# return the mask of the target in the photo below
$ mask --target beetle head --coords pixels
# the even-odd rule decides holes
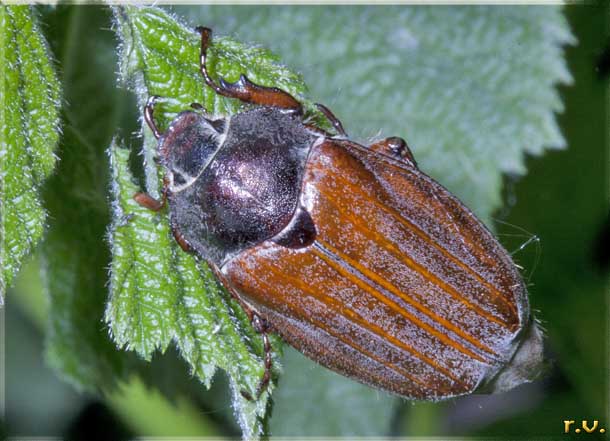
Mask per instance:
[[[190,186],[200,176],[224,142],[229,124],[229,119],[225,118],[214,120],[209,119],[199,113],[191,111],[186,111],[181,113],[174,119],[167,131],[160,140],[159,147],[160,162],[168,170],[169,186],[173,193],[179,192]]]

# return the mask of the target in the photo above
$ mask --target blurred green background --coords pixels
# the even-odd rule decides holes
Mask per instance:
[[[568,65],[575,83],[559,88],[566,109],[559,117],[562,132],[567,139],[568,150],[546,152],[542,157],[528,158],[526,177],[505,179],[505,207],[494,216],[505,223],[496,224],[500,239],[509,250],[516,250],[529,237],[518,230],[523,229],[540,237],[540,246],[531,245],[514,255],[529,278],[532,305],[547,332],[548,371],[544,379],[499,396],[472,396],[439,404],[401,402],[394,410],[385,428],[374,434],[398,436],[481,436],[538,438],[542,436],[563,437],[563,420],[600,420],[600,426],[610,430],[610,416],[608,412],[608,276],[610,269],[610,223],[608,199],[608,136],[610,127],[608,115],[610,70],[610,8],[607,2],[567,6],[564,11],[579,44],[565,48]],[[194,380],[188,378],[186,367],[171,352],[156,360],[150,370],[158,369],[161,375],[183,378],[179,390],[174,390],[170,397],[146,389],[139,380],[133,380],[105,399],[77,392],[48,368],[43,359],[43,332],[47,308],[39,273],[39,260],[35,257],[23,270],[14,288],[8,291],[6,306],[3,312],[5,356],[5,433],[10,436],[60,436],[72,439],[123,439],[135,435],[178,436],[238,436],[239,432],[233,421],[222,378],[207,392]],[[115,45],[107,9],[88,6],[85,11],[92,29],[105,29],[96,44]],[[48,19],[45,30],[53,51],[68,50],[52,46],[60,30],[53,29],[51,20],[70,12],[42,9],[42,17]],[[134,125],[121,127],[126,134],[137,130],[133,99],[125,92],[125,120],[131,119]],[[318,436],[344,435],[340,424],[316,427],[316,419],[307,422]],[[114,90],[114,78],[108,77],[102,89]],[[281,381],[305,381],[287,374]],[[579,436],[593,439],[607,436],[597,433]],[[110,70],[115,69],[116,60],[108,59]],[[305,435],[309,433],[284,433],[288,435]]]

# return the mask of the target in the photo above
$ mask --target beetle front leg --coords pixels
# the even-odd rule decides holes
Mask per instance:
[[[147,193],[141,192],[137,192],[133,197],[136,202],[140,205],[150,210],[155,212],[159,211],[164,207],[166,203],[166,198],[164,193],[161,200],[156,199]]]
[[[167,202],[167,198],[169,189],[169,182],[166,176],[163,180],[163,185],[162,192],[160,200],[156,199],[149,194],[144,192],[139,192],[133,195],[133,199],[140,205],[152,211],[157,212],[164,208]]]
[[[157,200],[147,193],[139,192],[134,195],[134,200],[140,205],[148,209],[156,212],[161,210],[166,205],[167,197],[167,187],[164,183],[164,188],[161,200]],[[169,226],[176,241],[183,250],[188,253],[193,252],[193,249],[180,232],[174,224]]]
[[[391,156],[401,160],[414,168],[418,168],[413,155],[406,142],[401,137],[390,137],[370,145],[368,149]]]
[[[273,87],[264,87],[251,82],[245,75],[241,75],[239,80],[234,83],[228,83],[220,77],[218,85],[209,75],[206,63],[211,31],[209,28],[201,27],[195,28],[201,35],[200,70],[206,84],[218,94],[231,98],[236,98],[242,101],[258,105],[274,107],[289,110],[298,114],[302,114],[302,106],[296,99],[286,92],[280,89]]]
[[[154,106],[156,101],[159,97],[155,95],[149,97],[145,106],[144,111],[144,118],[147,124],[153,133],[153,134],[157,140],[162,136],[154,120]]]

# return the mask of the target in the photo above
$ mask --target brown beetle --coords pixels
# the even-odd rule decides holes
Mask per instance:
[[[287,342],[320,364],[364,383],[413,399],[437,400],[469,393],[477,389],[504,390],[533,378],[541,361],[542,336],[530,313],[525,285],[509,255],[470,210],[438,183],[420,171],[406,143],[400,137],[389,138],[366,147],[349,140],[340,122],[324,105],[317,106],[335,128],[337,136],[303,122],[302,105],[288,93],[276,88],[258,86],[242,76],[238,82],[213,81],[206,68],[206,54],[211,30],[198,27],[201,37],[200,71],[206,84],[218,94],[256,105],[249,110],[214,120],[197,104],[177,116],[163,135],[159,132],[153,118],[154,96],[145,107],[145,120],[159,141],[159,161],[166,171],[162,201],[139,192],[134,198],[149,209],[160,210],[168,200],[172,230],[181,247],[208,261],[225,287],[240,301],[264,339],[266,372],[258,392],[269,382],[271,359],[267,330],[275,331]]]

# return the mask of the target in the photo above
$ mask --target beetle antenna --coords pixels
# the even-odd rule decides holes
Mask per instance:
[[[517,225],[498,219],[494,219],[495,222],[516,229],[523,234],[498,234],[498,236],[520,238],[528,238],[516,248],[508,253],[514,258],[515,255],[521,252],[531,244],[535,244],[535,255],[528,274],[526,278],[527,282],[529,283],[539,263],[542,249],[541,241],[540,237]]]

